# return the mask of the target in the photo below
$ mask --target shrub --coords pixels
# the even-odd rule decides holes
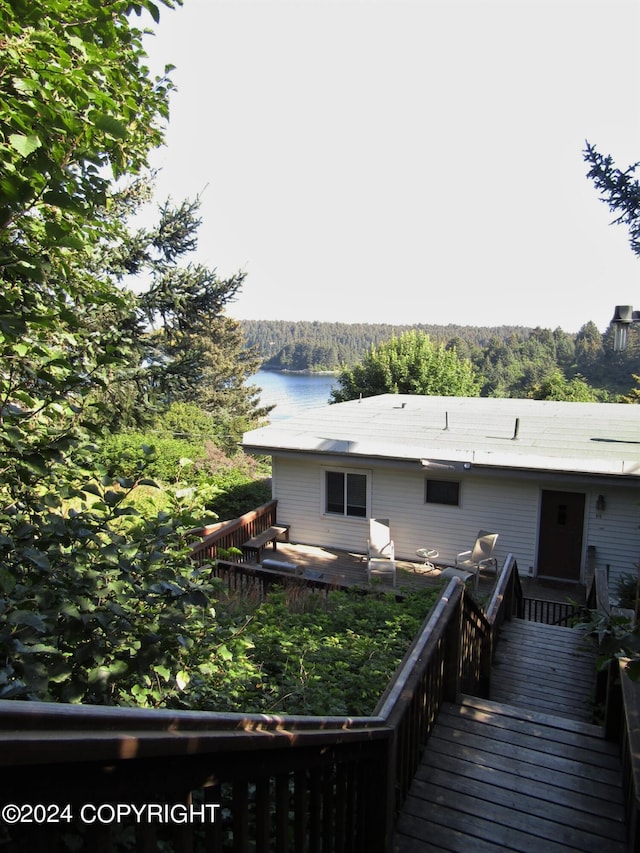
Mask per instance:
[[[223,670],[220,666],[222,648],[209,643],[200,647],[201,662],[194,669],[198,672],[180,697],[176,696],[180,707],[250,712],[324,715],[337,714],[367,715],[371,713],[440,591],[415,593],[399,603],[392,594],[333,591],[326,600],[319,594],[308,593],[301,598],[298,584],[288,589],[270,593],[264,601],[240,607],[237,599],[217,608],[218,623],[228,632],[223,649],[228,659]],[[293,591],[295,606],[290,606]]]

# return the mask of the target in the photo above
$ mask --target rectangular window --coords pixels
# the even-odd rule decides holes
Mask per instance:
[[[329,513],[357,517],[367,517],[367,475],[341,471],[325,471],[325,511]]]
[[[425,499],[426,503],[440,504],[454,506],[459,506],[460,500],[460,483],[456,481],[426,479]]]

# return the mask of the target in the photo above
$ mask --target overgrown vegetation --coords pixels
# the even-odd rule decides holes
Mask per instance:
[[[189,560],[188,530],[216,515],[216,501],[255,475],[234,449],[240,433],[265,415],[245,381],[257,364],[224,309],[243,281],[242,274],[221,281],[214,272],[184,261],[196,244],[198,201],[161,205],[155,225],[134,228],[132,218],[150,198],[152,184],[145,171],[149,150],[161,143],[168,112],[169,77],[149,78],[138,19],[159,19],[159,7],[150,0],[97,4],[91,0],[0,0],[3,40],[0,110],[0,255],[0,697],[90,702],[154,704],[159,683],[187,678],[189,663],[184,652],[205,627],[214,649],[219,625],[209,612],[217,589]],[[201,412],[177,410],[173,404],[193,405],[197,396]]]
[[[170,77],[149,78],[140,29],[133,23],[146,14],[158,21],[160,8],[150,0],[115,0],[105,6],[90,0],[0,0],[4,60],[0,106],[0,255],[0,698],[172,707],[303,709],[326,713],[373,705],[425,610],[396,608],[390,601],[333,598],[293,616],[280,595],[247,609],[247,602],[218,605],[222,586],[190,561],[190,531],[210,520],[236,517],[268,498],[263,470],[236,450],[239,436],[266,416],[247,380],[259,364],[225,309],[245,280],[242,272],[226,280],[187,259],[197,244],[198,200],[159,206],[154,224],[139,228],[134,217],[152,196],[153,178],[145,172],[148,152],[161,142],[171,88]]]
[[[251,605],[249,596],[220,601],[216,608],[216,619],[228,634],[224,645],[213,648],[205,635],[198,650],[200,662],[184,691],[172,697],[182,707],[251,712],[324,715],[331,714],[367,715],[372,713],[378,700],[439,593],[439,589],[410,594],[400,602],[391,594],[338,591],[330,592],[328,598],[297,585],[290,585]]]

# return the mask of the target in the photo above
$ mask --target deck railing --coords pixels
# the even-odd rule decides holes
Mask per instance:
[[[311,573],[284,575],[282,570],[267,568],[260,564],[252,563],[241,564],[219,559],[211,566],[211,575],[220,579],[229,593],[238,593],[244,595],[256,594],[259,599],[264,598],[272,586],[280,586],[284,583],[290,587],[297,586],[327,594],[332,590],[347,589],[355,588],[341,583],[336,580],[326,580],[319,575],[316,579]],[[362,594],[367,594],[365,589]]]
[[[605,729],[608,738],[619,741],[627,826],[628,850],[640,851],[640,683],[631,680],[625,671],[625,660],[611,662],[602,672],[598,680],[598,699],[605,707]],[[610,617],[612,612],[609,602],[607,575],[605,569],[596,569],[587,596],[587,608],[604,617]]]
[[[242,544],[254,536],[266,530],[276,524],[277,500],[272,500],[233,520],[214,525],[198,532],[204,534],[204,538],[192,548],[192,557],[198,565],[208,562],[213,562],[219,557],[228,558],[229,552],[235,548],[237,552],[233,558],[234,562],[243,563],[249,559],[240,551]]]
[[[170,834],[176,851],[284,851],[330,853],[337,851],[391,851],[394,819],[404,800],[442,702],[455,700],[461,689],[481,695],[487,692],[493,636],[497,627],[517,609],[520,595],[515,559],[508,557],[485,616],[457,578],[452,579],[426,620],[371,717],[318,717],[251,715],[71,706],[19,701],[0,701],[0,764],[6,768],[1,785],[3,802],[69,806],[69,815],[93,819],[89,824],[16,824],[8,827],[9,837],[35,851],[51,849],[57,838],[77,832],[90,836],[83,849],[109,851],[118,825],[108,819],[117,805],[172,807],[209,818],[202,823],[134,822],[136,850],[156,851]]]
[[[525,620],[566,627],[570,627],[574,621],[582,618],[586,612],[584,606],[567,602],[561,602],[539,599],[525,598],[523,616]]]

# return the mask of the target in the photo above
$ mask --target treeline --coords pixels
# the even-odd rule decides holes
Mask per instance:
[[[531,330],[514,326],[478,327],[421,324],[404,325],[307,321],[281,321],[243,320],[241,324],[248,346],[256,348],[265,368],[284,370],[337,370],[360,361],[372,345],[380,344],[411,329],[416,329],[425,333],[436,343],[446,343],[459,337],[469,343],[481,347],[495,337],[503,339],[513,336],[526,337]]]
[[[531,396],[541,393],[545,386],[560,380],[567,382],[579,379],[588,384],[599,400],[616,400],[637,385],[634,377],[640,373],[640,343],[635,327],[630,330],[628,349],[623,352],[614,352],[612,329],[601,333],[593,322],[588,322],[576,333],[568,333],[560,329],[531,328],[516,326],[480,327],[420,324],[399,326],[388,324],[358,324],[299,321],[246,321],[241,324],[247,346],[255,348],[265,369],[300,371],[339,371],[357,364],[371,348],[413,329],[427,333],[433,342],[456,350],[459,356],[471,361],[480,379],[482,396],[516,397]]]

